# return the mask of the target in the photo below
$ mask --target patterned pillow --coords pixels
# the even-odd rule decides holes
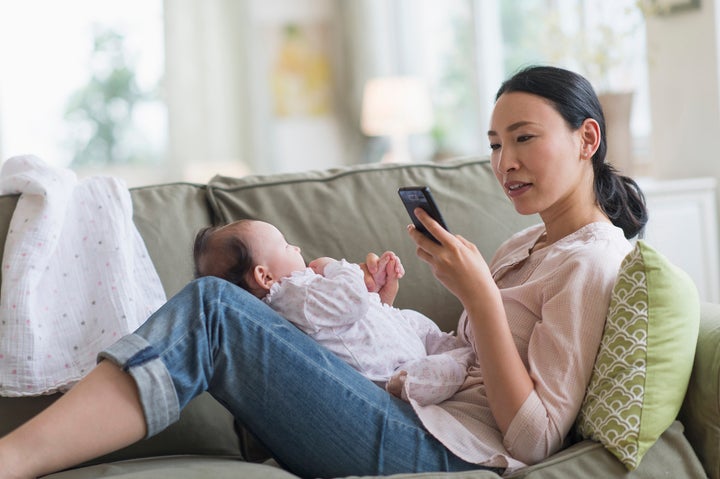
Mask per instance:
[[[582,437],[599,441],[630,470],[635,469],[646,452],[675,419],[683,401],[692,368],[699,326],[699,300],[696,288],[690,277],[643,241],[639,241],[623,261],[612,295],[603,337],[586,395],[577,422],[578,431]]]

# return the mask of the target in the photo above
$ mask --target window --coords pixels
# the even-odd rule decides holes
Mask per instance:
[[[416,14],[420,11],[420,28],[423,54],[423,74],[433,87],[436,124],[432,134],[438,157],[487,153],[486,132],[494,95],[502,80],[524,66],[540,63],[561,66],[581,73],[591,81],[598,93],[613,91],[633,91],[631,124],[633,140],[633,154],[637,161],[643,158],[650,133],[650,120],[644,19],[634,0],[622,0],[601,3],[582,0],[447,0],[441,9],[431,0],[416,0],[411,7]]]
[[[90,0],[70,0],[63,2],[28,0],[21,2],[0,2],[0,153],[3,159],[18,154],[36,154],[50,165],[90,170],[116,166],[159,164],[163,159],[167,133],[165,108],[160,98],[160,89],[163,72],[163,27],[162,0],[117,0],[98,2]]]
[[[249,74],[263,48],[246,49],[247,39],[262,27],[264,19],[252,14],[265,8],[284,13],[290,8],[285,1],[246,0],[235,2],[164,2],[160,0],[68,0],[61,2],[26,0],[22,2],[0,2],[0,158],[33,152],[52,165],[72,167],[80,172],[113,174],[125,178],[129,185],[187,179],[185,170],[202,166],[202,181],[224,162],[243,166],[241,159],[253,158],[272,166],[270,173],[284,168],[305,169],[315,166],[286,140],[278,161],[270,161],[274,144],[254,133],[268,121],[256,108],[259,101],[248,85],[257,80]],[[336,43],[343,44],[342,35],[357,31],[358,38],[347,39],[358,53],[338,78],[369,75],[406,74],[423,76],[431,87],[435,121],[430,135],[413,135],[411,147],[417,160],[489,153],[486,135],[495,92],[502,81],[520,67],[532,63],[551,63],[584,73],[598,88],[633,89],[632,129],[635,161],[642,159],[650,132],[649,102],[643,17],[633,0],[598,2],[587,0],[445,0],[389,0],[385,2],[362,2],[370,19],[382,9],[384,30],[368,36],[362,25],[337,29]],[[327,157],[339,164],[360,163],[365,158],[355,150],[339,144]],[[341,3],[318,1],[301,4],[327,21]],[[359,128],[359,120],[348,106],[343,121],[351,128]],[[165,96],[173,114],[173,130],[169,136]],[[353,93],[352,85],[336,86],[345,96]],[[167,84],[162,83],[166,63],[170,72]],[[322,141],[315,130],[309,142]]]

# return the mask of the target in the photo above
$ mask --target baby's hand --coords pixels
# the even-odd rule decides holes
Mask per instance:
[[[383,254],[380,260],[381,264],[385,259],[385,266],[386,282],[392,280],[399,280],[404,276],[405,272],[399,257],[395,253],[388,251]]]
[[[359,264],[364,274],[366,286],[369,292],[380,292],[385,286],[389,279],[400,279],[404,274],[404,270],[398,257],[393,252],[387,251],[380,257],[373,253],[369,253],[366,258],[366,262]]]
[[[324,270],[327,265],[337,260],[329,257],[321,257],[311,261],[308,265],[316,274],[324,275]]]
[[[404,269],[399,258],[395,253],[388,251],[383,254],[378,262],[381,269],[380,273],[384,276],[382,285],[377,292],[380,296],[381,301],[385,304],[392,305],[399,289],[399,281],[404,275]]]

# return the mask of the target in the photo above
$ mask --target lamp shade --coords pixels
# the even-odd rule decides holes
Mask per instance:
[[[382,77],[369,80],[365,85],[363,97],[361,126],[364,133],[371,136],[377,136],[420,133],[429,132],[433,123],[433,117],[431,101],[428,87],[422,78],[407,76]]]

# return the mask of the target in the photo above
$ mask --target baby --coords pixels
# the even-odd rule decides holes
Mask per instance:
[[[253,220],[240,220],[225,226],[205,228],[197,234],[194,247],[195,276],[218,276],[246,289],[371,380],[382,385],[393,395],[423,405],[438,403],[452,396],[465,381],[467,367],[475,360],[470,344],[455,336],[441,331],[433,321],[416,311],[395,309],[392,305],[398,290],[398,281],[405,274],[399,259],[393,252],[386,252],[379,258],[377,274],[366,276],[360,265],[325,257],[315,259],[306,265],[299,247],[288,244],[282,233],[270,223]]]

